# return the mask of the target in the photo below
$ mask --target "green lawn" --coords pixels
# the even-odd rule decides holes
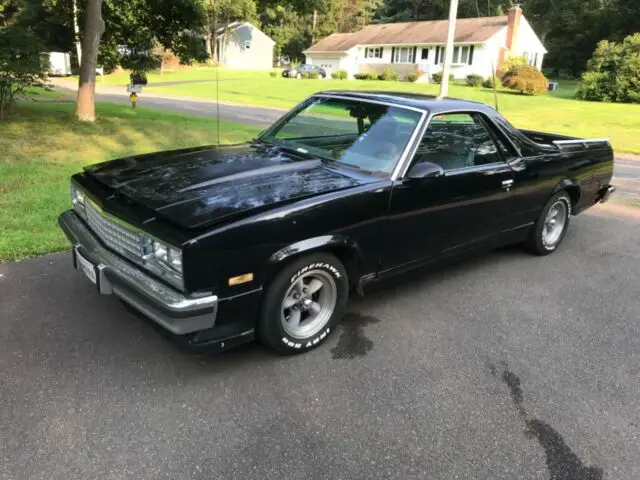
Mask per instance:
[[[0,261],[9,261],[68,248],[68,244],[57,225],[57,215],[69,207],[69,177],[86,165],[131,154],[214,143],[216,139],[215,121],[155,110],[138,109],[108,104],[98,104],[98,119],[95,125],[80,124],[73,119],[74,104],[65,103],[34,103],[26,100],[18,105],[17,113],[9,122],[0,125]],[[221,122],[221,140],[226,143],[240,142],[256,135],[258,130],[251,127]]]
[[[578,81],[561,80],[559,91],[532,97],[501,90],[498,95],[500,111],[517,127],[583,137],[600,138],[610,138],[616,151],[640,154],[640,105],[611,104],[579,101],[573,98]],[[218,73],[220,101],[225,102],[287,109],[316,92],[331,89],[370,90],[412,92],[436,95],[439,89],[438,85],[395,82],[344,80],[294,80],[281,77],[271,78],[268,72],[234,71],[221,68]],[[176,96],[185,96],[216,100],[216,69],[211,67],[197,67],[163,74],[153,73],[148,74],[149,85],[144,91]],[[451,85],[450,96],[493,104],[493,93],[489,89],[469,87],[465,85]],[[118,86],[128,84],[128,72],[119,72],[104,77],[103,85]],[[158,82],[198,81],[198,83],[154,87]]]

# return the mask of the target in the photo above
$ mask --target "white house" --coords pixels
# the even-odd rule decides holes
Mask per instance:
[[[348,71],[350,75],[373,71],[379,73],[386,67],[391,67],[402,74],[418,71],[430,74],[441,71],[444,57],[448,25],[448,20],[438,20],[370,25],[354,33],[335,33],[321,40],[305,51],[306,62],[333,70],[340,69]],[[486,78],[492,75],[494,69],[499,70],[509,56],[524,56],[531,65],[541,68],[546,49],[518,7],[514,7],[504,16],[458,19],[456,23],[452,71],[455,78],[463,78],[469,74],[478,74]]]
[[[273,65],[275,41],[249,22],[235,22],[226,26],[226,35],[224,26],[217,31],[217,46],[220,57],[220,63],[230,68],[237,69],[271,69]],[[210,43],[206,41],[208,53],[211,57],[212,53]]]

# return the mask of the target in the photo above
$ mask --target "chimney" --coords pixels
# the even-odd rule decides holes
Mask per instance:
[[[516,48],[519,30],[522,14],[522,10],[518,3],[507,11],[507,18],[508,20],[505,47],[500,49],[498,60],[497,70],[499,75],[503,68],[505,61]]]
[[[506,44],[506,48],[512,51],[516,49],[519,30],[522,14],[522,9],[517,3],[515,6],[509,9],[507,13],[508,19],[507,31]]]

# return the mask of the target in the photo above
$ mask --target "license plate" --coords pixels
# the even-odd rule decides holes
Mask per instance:
[[[77,259],[81,269],[87,277],[93,284],[97,284],[96,272],[94,266],[90,262],[85,259],[79,254],[77,254]]]

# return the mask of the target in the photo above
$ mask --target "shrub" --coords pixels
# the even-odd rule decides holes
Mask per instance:
[[[415,82],[419,77],[418,73],[416,72],[412,72],[407,75],[407,80],[410,82]]]
[[[595,101],[606,101],[628,103],[640,103],[640,32],[625,38],[622,43],[617,43],[605,41],[600,42],[588,64],[588,71],[583,74],[581,84],[576,92],[576,98]]]
[[[344,80],[348,78],[348,72],[345,70],[336,70],[331,73],[331,76],[333,79]]]
[[[383,72],[379,75],[379,79],[385,81],[396,81],[399,79],[399,75],[397,71],[392,68],[384,68]]]
[[[374,72],[369,72],[367,73],[359,73],[354,75],[354,79],[355,78],[359,80],[377,80],[379,75]]]
[[[318,79],[320,76],[320,72],[316,71],[312,71],[308,72],[308,78],[313,79]]]
[[[274,71],[272,71],[268,74],[273,78],[274,78],[278,76],[278,72]]]
[[[476,74],[470,74],[466,76],[466,83],[470,86],[474,87],[478,87],[483,84],[484,80],[485,79],[481,76]]]
[[[440,83],[442,79],[442,72],[437,72],[433,74],[432,74],[431,78],[434,83]],[[448,76],[450,81],[454,79],[453,73]]]
[[[502,78],[502,85],[510,89],[519,91],[523,94],[532,95],[538,93],[546,92],[548,87],[548,82],[542,73],[536,67],[526,64],[524,65],[517,65],[509,69]]]
[[[494,81],[492,77],[488,77],[482,84],[482,85],[484,88],[493,89],[494,87]]]
[[[310,72],[300,72],[300,77],[303,79],[309,79],[310,77]]]

